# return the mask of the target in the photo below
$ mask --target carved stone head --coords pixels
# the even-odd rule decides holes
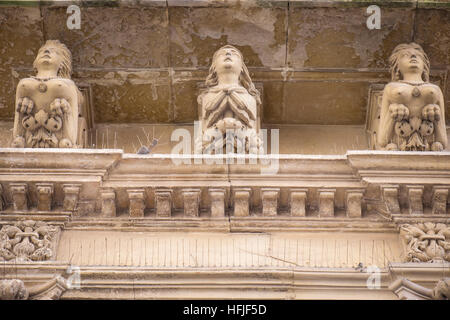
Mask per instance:
[[[425,82],[429,82],[430,63],[428,57],[421,46],[415,43],[411,43],[407,44],[401,44],[395,47],[389,59],[390,65],[391,77],[392,81],[402,80],[404,72],[415,72],[420,73],[423,81]]]
[[[219,49],[214,53],[211,66],[207,77],[205,83],[207,87],[213,87],[219,85],[219,80],[218,73],[230,71],[231,72],[239,72],[239,84],[245,88],[256,100],[259,105],[261,103],[259,91],[255,87],[252,81],[247,67],[246,67],[242,53],[235,47],[230,45],[225,45]]]
[[[58,77],[66,78],[70,79],[72,71],[72,57],[71,53],[67,47],[58,40],[47,40],[45,44],[40,48],[36,57],[33,63],[33,67],[36,71],[40,68],[56,68]]]

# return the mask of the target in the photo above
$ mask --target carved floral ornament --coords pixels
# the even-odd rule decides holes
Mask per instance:
[[[400,226],[400,234],[404,242],[406,251],[406,262],[427,262],[450,261],[450,226],[442,223],[438,223],[426,222],[428,223],[410,224],[405,224]]]
[[[0,261],[9,261],[15,259],[18,261],[43,261],[51,259],[54,255],[54,244],[60,229],[57,227],[46,224],[48,223],[36,221],[29,220],[25,221],[21,221],[13,225],[4,225],[0,230]]]

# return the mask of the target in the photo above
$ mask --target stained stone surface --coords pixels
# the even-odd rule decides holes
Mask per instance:
[[[396,44],[414,41],[422,45],[430,58],[433,80],[439,81],[446,100],[446,119],[450,121],[450,77],[446,75],[450,67],[450,1],[418,1],[375,2],[381,6],[381,30],[370,30],[366,27],[367,13],[367,2],[361,1],[212,1],[116,1],[114,5],[94,6],[86,2],[81,7],[81,30],[69,30],[66,26],[66,6],[62,4],[25,7],[0,6],[0,120],[13,120],[15,86],[19,78],[32,73],[32,63],[38,48],[48,39],[58,39],[67,45],[73,54],[75,82],[91,86],[95,123],[137,123],[190,124],[199,117],[196,97],[207,72],[213,52],[226,43],[233,45],[242,51],[254,82],[262,88],[262,124],[315,125],[364,125],[367,111],[368,87],[374,83],[385,83],[389,82],[388,58]]]

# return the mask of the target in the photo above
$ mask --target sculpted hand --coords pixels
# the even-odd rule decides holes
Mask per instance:
[[[434,104],[429,104],[422,109],[422,117],[424,120],[428,120],[432,122],[435,122],[440,120],[440,109],[438,105]]]
[[[50,111],[52,115],[56,115],[61,116],[64,114],[62,113],[69,113],[70,111],[70,105],[66,99],[60,98],[62,99],[56,98],[50,105]]]
[[[27,97],[22,97],[24,98],[19,98],[17,104],[16,111],[23,114],[30,114],[32,111],[34,107],[34,103],[31,99]]]
[[[399,121],[406,120],[409,118],[409,110],[405,105],[401,104],[394,104],[396,103],[389,105],[389,111],[391,116],[395,121]]]

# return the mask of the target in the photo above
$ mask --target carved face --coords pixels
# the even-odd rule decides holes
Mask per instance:
[[[46,66],[47,68],[50,66],[54,67],[57,71],[61,65],[64,60],[64,58],[59,48],[51,44],[49,44],[41,47],[39,50],[33,65],[34,65],[36,69],[38,69],[42,66]]]
[[[243,63],[240,52],[233,47],[225,47],[220,49],[215,53],[214,58],[213,64],[215,64],[215,69],[218,74],[225,72],[232,72],[238,74],[240,73],[242,69]]]
[[[399,53],[398,66],[399,69],[402,74],[409,73],[415,73],[422,74],[422,73],[424,69],[424,62],[421,57],[420,53],[416,50],[411,48],[412,49],[407,49],[403,50]]]

